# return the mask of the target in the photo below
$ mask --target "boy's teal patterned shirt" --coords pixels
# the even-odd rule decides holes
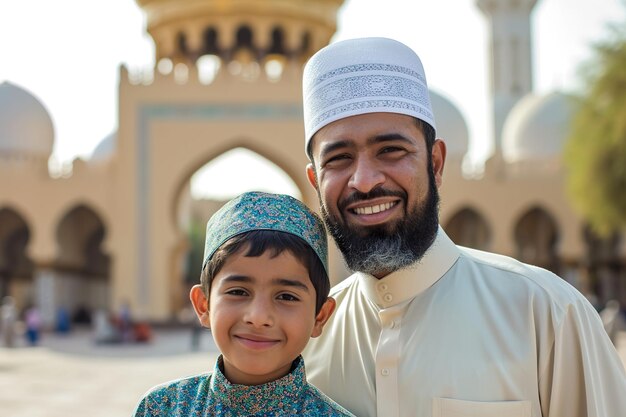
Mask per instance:
[[[134,417],[203,417],[208,416],[231,417],[249,416],[258,417],[283,416],[309,416],[313,417],[336,416],[354,416],[306,381],[304,362],[300,356],[294,362],[294,369],[287,375],[279,379],[265,384],[252,386],[233,384],[228,381],[221,370],[222,357],[220,356],[212,373],[208,373],[181,379],[160,385],[149,391],[140,402],[135,411]]]

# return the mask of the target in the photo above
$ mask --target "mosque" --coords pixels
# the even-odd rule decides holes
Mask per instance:
[[[232,149],[245,148],[273,163],[292,179],[306,204],[318,209],[317,195],[307,182],[304,170],[306,163],[302,139],[301,79],[303,64],[316,51],[329,43],[336,29],[336,16],[344,0],[135,0],[147,15],[148,31],[156,47],[155,69],[136,75],[120,67],[118,131],[100,142],[90,159],[73,161],[72,174],[52,177],[47,166],[55,138],[53,123],[43,104],[26,89],[8,82],[0,84],[0,297],[12,294],[21,308],[34,303],[50,321],[58,309],[116,309],[128,304],[136,315],[154,322],[171,321],[186,303],[189,284],[185,279],[191,247],[188,229],[194,215],[204,222],[222,202],[192,200],[189,180],[199,168]],[[441,225],[457,244],[502,253],[553,271],[601,304],[615,297],[626,303],[626,247],[618,236],[599,240],[573,210],[565,194],[564,173],[561,155],[573,109],[570,97],[561,93],[534,95],[531,74],[531,12],[537,0],[475,0],[491,27],[491,102],[495,148],[481,178],[465,178],[461,166],[470,139],[466,122],[457,108],[441,94],[430,92],[439,135],[447,141],[448,156],[441,195]],[[331,277],[336,283],[348,274],[336,249],[331,252]],[[242,167],[242,175],[255,175]]]

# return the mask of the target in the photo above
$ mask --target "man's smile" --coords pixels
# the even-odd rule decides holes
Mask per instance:
[[[358,215],[370,214],[374,214],[385,211],[390,209],[397,204],[397,200],[396,202],[390,202],[362,207],[357,207],[349,210]]]

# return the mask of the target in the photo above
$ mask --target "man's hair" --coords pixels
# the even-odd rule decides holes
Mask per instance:
[[[432,149],[436,138],[436,131],[430,124],[425,122],[420,119],[413,117],[414,120],[417,126],[423,134],[425,138],[426,145],[429,158],[431,158]],[[312,140],[308,143],[307,153],[310,159],[313,164],[313,168],[315,171],[315,163],[312,151],[312,144],[316,134],[313,135]]]
[[[302,239],[289,233],[272,230],[253,230],[233,237],[220,246],[202,270],[200,278],[201,284],[206,297],[209,298],[212,282],[230,256],[240,251],[244,251],[243,255],[247,257],[259,257],[269,250],[272,258],[278,256],[285,250],[289,252],[306,268],[316,293],[316,316],[327,299],[330,289],[330,284],[328,275],[321,261],[314,250]]]
[[[431,156],[432,150],[434,143],[436,139],[436,132],[434,128],[430,124],[425,122],[420,119],[414,118],[416,124],[423,134],[425,138],[429,159]]]

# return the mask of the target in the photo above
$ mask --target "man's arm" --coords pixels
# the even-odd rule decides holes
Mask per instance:
[[[583,299],[567,306],[559,322],[554,324],[554,341],[547,365],[541,374],[539,382],[542,412],[545,417],[617,417],[626,415],[626,371],[614,347],[604,329],[597,312]]]

